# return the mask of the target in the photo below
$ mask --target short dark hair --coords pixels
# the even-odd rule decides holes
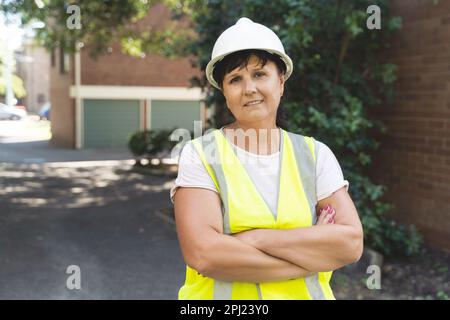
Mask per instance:
[[[228,55],[223,59],[215,64],[213,72],[213,77],[221,89],[223,89],[223,80],[226,74],[238,67],[243,67],[247,66],[249,60],[252,55],[258,57],[259,61],[262,65],[263,68],[268,61],[271,61],[275,63],[279,73],[284,75],[286,72],[286,65],[278,55],[270,53],[264,50],[251,49],[234,52]],[[281,105],[277,108],[276,125],[286,130],[287,126],[287,114],[285,108]]]
[[[215,64],[213,72],[213,76],[214,80],[218,83],[219,87],[223,89],[223,80],[226,74],[231,71],[238,67],[242,68],[247,66],[251,56],[254,55],[258,58],[263,68],[267,62],[267,61],[271,61],[275,63],[280,74],[286,74],[286,66],[285,64],[278,55],[270,53],[264,50],[254,49],[248,49],[235,52],[228,55],[223,59]]]

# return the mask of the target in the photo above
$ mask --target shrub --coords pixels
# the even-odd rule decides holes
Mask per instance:
[[[160,130],[149,130],[139,131],[133,134],[130,138],[128,144],[129,149],[135,156],[140,157],[148,158],[157,157],[163,154],[169,153],[172,149],[178,142],[176,141],[171,141],[169,138],[174,129],[162,129]]]

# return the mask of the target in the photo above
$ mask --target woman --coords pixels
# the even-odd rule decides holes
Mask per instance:
[[[241,18],[217,39],[206,72],[209,82],[223,92],[227,106],[236,120],[219,130],[213,130],[190,142],[184,147],[179,160],[179,173],[170,194],[174,203],[178,236],[187,268],[185,284],[179,291],[179,299],[335,299],[329,284],[332,271],[359,259],[362,253],[363,243],[362,227],[355,207],[348,193],[348,184],[334,155],[326,145],[312,138],[288,132],[281,128],[277,114],[285,82],[292,72],[292,61],[285,53],[282,43],[272,30],[247,18]],[[323,212],[318,219],[315,212]]]

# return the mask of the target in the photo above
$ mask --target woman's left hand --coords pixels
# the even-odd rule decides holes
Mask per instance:
[[[233,234],[232,236],[258,249],[258,237],[265,229],[253,229]],[[335,209],[328,205],[321,210],[319,216],[317,220],[316,225],[322,225],[333,224],[335,223],[334,218],[336,214]]]
[[[336,214],[335,210],[329,205],[328,204],[325,208],[321,209],[319,215],[317,219],[316,225],[320,225],[333,224],[335,223],[334,218]]]

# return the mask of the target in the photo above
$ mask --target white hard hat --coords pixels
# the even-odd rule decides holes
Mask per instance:
[[[219,85],[213,77],[213,72],[215,64],[231,53],[238,51],[250,49],[257,49],[266,51],[278,55],[286,65],[285,81],[289,78],[292,73],[293,68],[293,64],[291,59],[285,52],[282,42],[272,30],[261,24],[255,23],[247,17],[242,17],[235,24],[224,31],[216,41],[212,52],[211,59],[206,68],[206,76],[208,80],[212,85],[220,90]]]

